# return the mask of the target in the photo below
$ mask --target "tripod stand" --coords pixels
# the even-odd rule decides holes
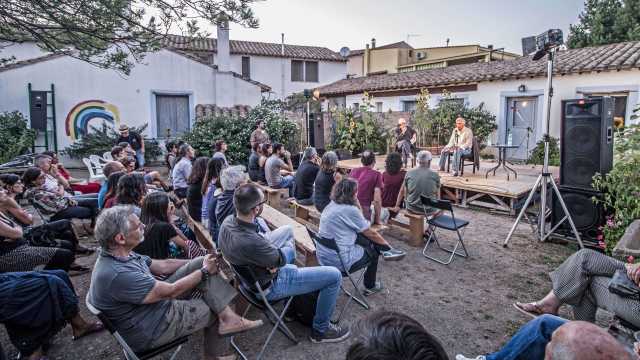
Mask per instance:
[[[577,230],[572,218],[558,188],[548,168],[549,156],[549,134],[551,109],[551,101],[553,94],[553,88],[552,83],[554,59],[556,49],[552,48],[547,51],[547,87],[546,108],[544,143],[544,157],[542,173],[538,177],[521,210],[505,240],[502,246],[506,247],[520,221],[525,214],[527,209],[538,189],[540,186],[540,206],[538,218],[538,222],[537,237],[539,241],[545,241],[563,222],[568,221],[580,247],[584,248],[580,235]],[[549,184],[557,197],[565,216],[547,232],[546,226],[547,210],[547,192]]]

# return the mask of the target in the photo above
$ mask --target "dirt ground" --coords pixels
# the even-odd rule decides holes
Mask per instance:
[[[574,246],[534,242],[530,228],[524,224],[520,226],[507,249],[502,247],[502,243],[514,219],[507,216],[493,214],[483,211],[455,208],[457,216],[471,221],[464,238],[471,257],[466,259],[457,258],[449,267],[438,264],[423,257],[420,248],[409,247],[404,241],[405,234],[395,229],[385,231],[384,235],[393,245],[407,251],[407,257],[401,262],[380,262],[379,276],[387,290],[369,297],[372,309],[368,311],[352,303],[343,320],[343,324],[352,324],[373,311],[383,309],[401,312],[414,317],[442,342],[451,359],[457,354],[476,355],[496,350],[528,319],[513,309],[512,303],[517,300],[535,300],[549,290],[549,279],[547,274],[575,250]],[[51,359],[90,359],[94,360],[124,358],[114,338],[107,331],[72,342],[70,327],[66,327],[55,339],[49,354]],[[352,339],[342,343],[321,345],[310,343],[308,339],[309,329],[294,323],[293,328],[301,341],[298,345],[293,345],[280,334],[276,334],[264,358],[271,359],[343,359]],[[266,326],[256,331],[239,336],[238,343],[252,358],[256,356],[270,329]],[[198,359],[201,350],[202,334],[195,334],[183,348],[177,359]],[[80,299],[84,299],[90,282],[90,273],[72,278]],[[0,340],[7,355],[14,357],[16,353],[2,326],[0,330]],[[93,264],[95,256],[80,258],[79,263]],[[336,307],[340,310],[348,298],[342,293]],[[85,318],[95,320],[81,303],[81,312]],[[453,237],[443,232],[442,238],[453,244]],[[261,316],[252,309],[247,317],[254,318]],[[96,245],[90,238],[85,243]]]

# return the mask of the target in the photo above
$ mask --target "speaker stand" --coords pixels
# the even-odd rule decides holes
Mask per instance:
[[[545,241],[564,221],[569,221],[572,230],[580,247],[584,248],[580,235],[576,227],[552,175],[548,169],[549,157],[549,132],[551,111],[550,110],[553,93],[553,88],[552,84],[554,57],[556,48],[548,50],[547,69],[547,87],[545,128],[546,130],[543,137],[544,143],[544,157],[542,173],[538,177],[502,246],[506,248],[514,232],[532,200],[539,187],[540,187],[540,205],[538,219],[537,237],[539,241]],[[557,197],[565,216],[547,232],[546,226],[547,210],[547,192],[549,183]]]

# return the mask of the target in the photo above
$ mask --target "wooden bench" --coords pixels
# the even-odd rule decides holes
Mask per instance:
[[[400,221],[396,218],[390,218],[388,222],[391,225],[396,226],[401,229],[408,230],[410,234],[409,235],[409,245],[417,247],[421,247],[423,245],[424,227],[425,219],[424,215],[416,214],[409,212],[406,210],[401,210],[399,214],[400,215],[409,220],[408,224]]]
[[[262,189],[265,194],[267,200],[267,204],[271,206],[276,208],[280,208],[282,199],[285,198],[285,199],[289,197],[289,190],[286,188],[281,188],[277,189],[256,182],[252,182],[261,189]]]
[[[297,259],[296,262],[299,266],[317,266],[318,262],[316,256],[316,248],[305,226],[272,207],[265,204],[261,216],[271,228],[277,228],[286,225],[292,226],[298,255],[302,255],[303,259],[301,260]]]
[[[295,219],[304,223],[308,222],[311,223],[319,223],[320,216],[320,212],[316,209],[314,205],[300,205],[297,201],[293,200],[290,204],[294,209]]]

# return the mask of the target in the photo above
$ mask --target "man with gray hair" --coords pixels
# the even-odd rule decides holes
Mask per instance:
[[[305,205],[313,205],[313,199],[314,183],[318,172],[320,168],[320,159],[315,148],[311,147],[307,147],[303,153],[303,159],[296,172],[294,178],[294,196],[298,204]]]
[[[155,260],[131,251],[143,241],[144,226],[129,206],[117,206],[101,212],[95,227],[95,237],[102,247],[92,275],[88,298],[89,303],[105,314],[135,352],[140,352],[166,344],[176,339],[204,329],[204,359],[212,360],[221,355],[228,354],[228,343],[217,335],[227,336],[253,329],[262,325],[262,321],[250,321],[236,314],[229,306],[237,292],[218,274],[216,257],[209,255],[189,260],[170,259],[166,260]],[[184,300],[197,287],[203,294],[203,298]],[[164,281],[156,280],[155,276],[167,277]],[[214,327],[217,320],[219,326]]]
[[[248,176],[244,171],[244,167],[239,165],[224,168],[220,176],[220,180],[223,192],[218,196],[215,211],[216,224],[218,228],[223,222],[227,216],[231,215],[236,211],[233,202],[233,196],[236,189],[248,181]]]
[[[458,176],[459,168],[461,164],[462,157],[471,155],[473,143],[473,133],[471,129],[465,126],[466,120],[460,116],[458,116],[455,122],[456,124],[448,143],[442,150],[439,161],[440,171],[445,171],[445,163],[450,154],[453,154],[452,167],[454,172],[452,176]]]
[[[440,191],[440,177],[436,172],[430,169],[432,158],[432,154],[428,151],[424,150],[417,153],[417,167],[408,171],[406,175],[402,186],[399,192],[395,206],[392,210],[396,212],[400,211],[403,199],[406,209],[413,213],[419,214],[430,213],[434,213],[436,209],[424,209],[420,195],[424,195],[438,200]]]
[[[412,151],[415,146],[417,139],[417,132],[407,125],[407,121],[403,118],[399,118],[397,127],[395,131],[396,141],[396,150],[401,153],[402,161],[405,168],[407,167],[407,163],[408,159],[412,157]]]

